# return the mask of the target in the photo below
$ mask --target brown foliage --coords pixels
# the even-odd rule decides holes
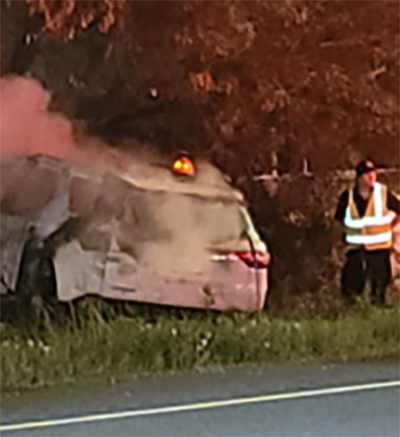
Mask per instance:
[[[123,11],[126,0],[115,0],[85,1],[63,0],[52,1],[46,0],[26,0],[29,7],[29,15],[40,14],[43,18],[42,30],[47,32],[55,36],[70,39],[75,38],[78,33],[83,31],[93,24],[97,24],[99,31],[105,33],[115,24],[118,17]]]
[[[371,155],[384,164],[391,163],[393,154],[397,154],[399,106],[399,6],[398,2],[362,1],[308,1],[284,2],[280,1],[218,2],[62,1],[27,0],[26,5],[2,3],[2,73],[29,72],[54,92],[55,105],[72,117],[83,120],[90,130],[118,141],[121,137],[132,136],[158,143],[159,149],[178,147],[199,149],[210,156],[235,176],[247,171],[253,173],[270,166],[270,151],[278,153],[282,166],[297,171],[304,155],[309,158],[315,172],[347,166],[361,155]],[[191,141],[193,131],[199,137]]]
[[[251,210],[256,220],[256,224],[264,238],[268,242],[272,255],[270,306],[274,307],[291,306],[295,297],[303,299],[306,295],[318,300],[321,295],[325,301],[331,303],[334,297],[339,295],[336,285],[337,271],[331,257],[331,251],[334,244],[332,228],[333,223],[331,219],[338,189],[338,185],[324,178],[310,179],[301,177],[294,180],[281,181],[275,195],[270,197],[258,181],[250,186],[247,194],[250,200]],[[295,306],[300,306],[298,301]]]

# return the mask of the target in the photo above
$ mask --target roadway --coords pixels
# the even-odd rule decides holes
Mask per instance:
[[[112,384],[88,383],[83,386],[49,389],[27,392],[17,396],[2,396],[0,433],[3,437],[30,436],[44,437],[83,436],[87,437],[118,436],[334,436],[400,436],[400,371],[397,363],[373,363],[369,364],[335,365],[293,365],[252,367],[163,376],[151,376],[126,380]]]

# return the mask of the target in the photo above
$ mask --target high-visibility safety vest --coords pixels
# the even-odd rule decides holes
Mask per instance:
[[[363,247],[367,250],[390,249],[392,245],[392,228],[393,214],[387,209],[387,186],[376,182],[373,187],[372,194],[369,199],[364,216],[361,218],[354,200],[353,189],[349,189],[348,203],[343,224],[345,229],[345,239],[350,249],[359,247]]]

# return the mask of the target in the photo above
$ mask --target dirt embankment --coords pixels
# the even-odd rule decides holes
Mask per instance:
[[[332,243],[330,236],[331,223],[326,215],[338,188],[332,189],[324,176],[329,171],[350,166],[362,156],[369,156],[382,165],[391,166],[399,160],[399,3],[390,1],[305,1],[194,2],[90,1],[86,2],[54,1],[1,2],[1,75],[31,75],[52,93],[51,109],[60,111],[73,120],[76,131],[82,130],[116,146],[126,139],[147,143],[166,153],[184,149],[207,157],[232,176],[234,182],[248,193],[256,220],[274,251],[275,287],[288,288],[297,294],[303,291],[320,290],[323,282],[334,278],[336,270],[329,261]],[[268,171],[276,160],[282,172],[299,173],[306,157],[319,180],[311,186],[306,180],[281,186],[278,197],[271,197],[253,181],[254,175]]]

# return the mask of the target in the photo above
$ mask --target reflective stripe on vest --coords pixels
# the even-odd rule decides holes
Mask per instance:
[[[369,200],[364,216],[360,217],[355,203],[353,197],[353,192],[349,189],[349,199],[345,214],[344,223],[346,235],[346,242],[352,246],[363,246],[368,250],[373,250],[387,248],[391,248],[392,238],[391,224],[393,217],[387,209],[386,201],[387,197],[386,187],[376,182],[373,188],[373,194]]]
[[[384,243],[392,239],[392,232],[388,231],[390,232],[387,232],[375,235],[347,235],[346,239],[348,243],[356,245],[368,245],[380,243]]]

